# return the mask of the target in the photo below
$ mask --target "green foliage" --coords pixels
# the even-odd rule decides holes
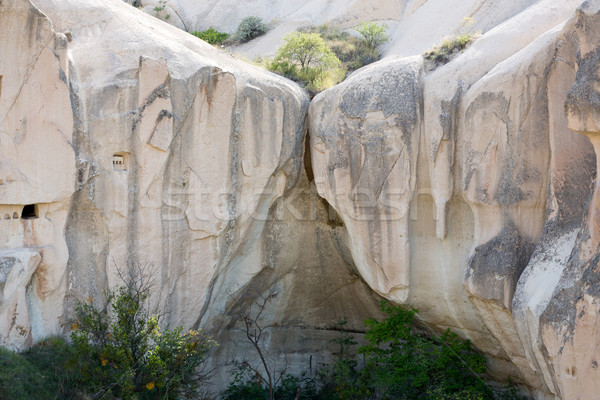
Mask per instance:
[[[362,362],[358,362],[354,349],[357,343],[347,328],[347,321],[342,319],[336,324],[340,336],[330,341],[339,347],[332,364],[327,365],[319,372],[320,383],[317,391],[314,379],[302,377],[297,379],[287,374],[275,393],[274,399],[365,400],[414,400],[488,400],[525,400],[511,383],[503,390],[491,388],[482,378],[486,370],[486,359],[471,347],[470,341],[461,339],[448,329],[443,335],[431,338],[414,333],[412,325],[417,310],[394,306],[382,300],[381,309],[388,316],[381,321],[369,319],[364,322],[367,328],[365,335],[368,344],[359,347],[358,351],[363,357]],[[262,376],[246,363],[241,363],[234,372],[234,379],[223,396],[224,400],[260,400],[269,398],[268,386]]]
[[[339,346],[339,351],[335,354],[335,358],[333,364],[325,367],[321,374],[321,379],[324,383],[321,388],[320,399],[326,400],[341,399],[359,399],[368,397],[369,391],[361,373],[358,368],[358,363],[355,358],[353,348],[358,344],[346,328],[347,322],[344,318],[337,322],[337,328],[339,333],[339,337],[330,341]]]
[[[261,18],[255,16],[251,16],[243,19],[239,25],[236,33],[235,38],[239,41],[243,43],[251,40],[266,33],[268,30],[268,28]]]
[[[227,389],[222,395],[223,400],[269,400],[269,389],[267,383],[249,367],[247,363],[242,363],[237,365],[233,372],[233,380],[229,385]],[[278,400],[289,400],[304,399],[302,400],[320,399],[317,392],[316,383],[313,378],[303,377],[295,377],[289,374],[285,374],[282,378],[280,382],[277,386],[274,393],[274,398]]]
[[[222,395],[223,400],[268,400],[269,391],[262,379],[258,376],[248,367],[242,364],[237,367],[233,372],[233,379],[226,390]]]
[[[269,70],[278,74],[284,76],[289,79],[296,80],[298,79],[298,69],[296,64],[285,60],[273,60],[268,66]]]
[[[78,389],[79,383],[77,371],[73,371],[68,368],[68,362],[72,356],[72,348],[60,338],[51,338],[37,344],[24,352],[18,353],[0,348],[0,398],[7,400],[36,399],[42,400],[67,399],[77,399],[81,397]]]
[[[284,44],[278,51],[274,60],[266,65],[269,70],[301,83],[311,91],[318,92],[337,84],[345,78],[346,74],[372,62],[377,61],[380,57],[379,47],[390,39],[385,33],[387,26],[375,23],[366,23],[359,26],[364,38],[355,37],[346,32],[331,28],[326,24],[319,26],[306,26],[301,28],[296,32],[289,33],[284,39]]]
[[[365,322],[368,328],[365,337],[370,343],[359,348],[359,353],[365,355],[367,362],[366,371],[375,385],[373,389],[381,399],[421,399],[425,393],[439,392],[452,396],[460,393],[461,398],[470,398],[465,396],[489,396],[490,390],[480,376],[486,370],[484,357],[473,350],[469,341],[460,339],[457,335],[447,330],[441,337],[431,338],[411,333],[411,324],[417,311],[413,309],[408,310],[382,302],[381,307],[388,317],[382,321],[371,319]]]
[[[155,6],[153,10],[154,10],[156,18],[162,19],[162,20],[166,21],[170,18],[170,14],[163,13],[166,7],[166,0],[159,0],[157,6]]]
[[[229,38],[229,34],[224,32],[220,32],[216,30],[212,27],[208,29],[203,31],[197,31],[191,32],[191,34],[201,39],[210,44],[222,44],[225,40]]]
[[[206,336],[196,331],[182,332],[182,328],[172,329],[160,329],[158,316],[150,314],[145,307],[149,294],[149,287],[134,283],[107,294],[107,302],[112,308],[112,313],[108,313],[108,307],[99,309],[92,305],[91,301],[78,304],[72,326],[71,339],[74,347],[75,367],[83,377],[89,393],[95,393],[94,397],[128,399],[159,398],[169,399],[188,398],[194,395],[200,380],[199,368],[205,359],[209,350],[215,343]]]
[[[379,51],[369,48],[365,40],[351,35],[347,32],[334,29],[325,24],[318,26],[307,26],[299,29],[300,32],[307,33],[318,33],[324,40],[327,46],[331,49],[341,62],[343,66],[349,73],[368,64],[378,60],[380,56]]]
[[[437,65],[442,65],[450,61],[453,56],[459,52],[463,51],[474,39],[474,36],[468,33],[464,33],[451,38],[446,38],[439,46],[435,46],[433,50],[427,51],[424,55],[425,59],[433,62]]]
[[[277,72],[295,80],[305,83],[310,90],[319,91],[331,86],[337,83],[343,79],[345,72],[342,68],[340,61],[332,51],[325,43],[322,37],[316,33],[312,33],[292,32],[285,36],[284,41],[284,45],[279,48],[275,58],[268,67],[272,71]]]
[[[284,37],[284,45],[278,49],[277,53],[276,60],[281,61],[285,61],[298,64],[301,69],[310,68],[319,68],[323,69],[339,67],[340,61],[326,44],[321,36],[315,33],[310,33],[292,32]]]
[[[386,33],[388,28],[387,25],[374,22],[364,22],[355,30],[362,35],[368,48],[374,51],[386,43],[389,42],[390,38]]]

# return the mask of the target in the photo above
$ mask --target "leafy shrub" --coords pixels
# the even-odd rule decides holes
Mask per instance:
[[[316,33],[312,33],[292,32],[284,37],[284,45],[279,48],[275,58],[268,68],[272,71],[282,73],[290,78],[304,83],[310,90],[319,91],[334,85],[343,79],[345,72],[342,68],[340,61],[328,46],[320,35]]]
[[[369,343],[359,347],[358,353],[363,355],[364,366],[360,367],[351,350],[357,344],[345,328],[345,321],[340,321],[340,337],[332,341],[338,344],[340,349],[333,364],[326,367],[323,373],[323,385],[318,398],[325,400],[342,399],[427,399],[450,400],[482,400],[486,399],[523,400],[511,383],[503,390],[493,389],[485,382],[482,375],[486,369],[486,359],[472,348],[469,341],[460,339],[456,334],[448,330],[443,335],[431,338],[414,333],[411,326],[417,310],[411,309],[406,310],[399,306],[394,306],[382,301],[381,307],[388,317],[381,321],[371,319],[364,322],[367,327],[365,338]]]
[[[220,32],[216,30],[212,27],[208,29],[203,31],[197,31],[191,32],[191,34],[201,39],[210,44],[222,44],[225,40],[229,38],[229,34],[224,32]]]
[[[236,33],[235,38],[239,41],[243,43],[251,40],[266,33],[268,30],[268,28],[261,18],[255,16],[251,16],[243,19],[239,25]]]
[[[112,314],[108,310],[108,306],[102,309],[95,308],[90,302],[80,303],[76,308],[76,316],[73,322],[71,337],[76,358],[75,367],[82,375],[90,393],[95,393],[104,398],[134,399],[153,398],[175,399],[194,396],[201,377],[198,370],[205,359],[209,350],[215,343],[206,336],[196,331],[182,332],[182,328],[172,329],[160,329],[159,324],[159,316],[150,314],[145,306],[149,295],[149,288],[140,279],[107,294],[107,304],[112,305]]]
[[[246,363],[241,363],[233,370],[233,380],[222,395],[222,400],[269,400],[269,389],[267,383],[262,380]],[[289,374],[285,374],[282,378],[275,389],[274,398],[278,400],[291,400],[302,399],[306,400],[315,399],[321,399],[317,392],[316,383],[313,378],[301,377],[295,377]]]
[[[374,22],[364,22],[355,30],[362,35],[368,48],[374,51],[386,43],[389,42],[390,38],[386,33],[387,29],[388,29],[387,25]]]
[[[324,40],[326,44],[335,54],[341,62],[343,67],[349,73],[364,66],[376,61],[380,59],[380,53],[378,49],[371,49],[364,39],[351,35],[347,32],[334,29],[326,24],[318,26],[307,26],[299,29],[300,32],[309,33],[318,33]]]
[[[320,398],[324,400],[343,399],[359,399],[367,397],[370,393],[363,379],[363,375],[358,368],[358,363],[355,358],[353,348],[358,344],[346,329],[347,321],[342,319],[337,322],[339,337],[330,341],[339,346],[339,350],[335,355],[334,363],[326,367],[320,372],[322,384]]]
[[[290,62],[286,60],[273,60],[268,66],[269,70],[278,74],[284,76],[289,79],[296,80],[298,79],[298,69],[295,63]]]
[[[472,349],[469,341],[460,339],[456,334],[447,330],[441,337],[431,338],[411,333],[411,324],[416,313],[414,309],[406,310],[401,307],[382,302],[381,309],[389,316],[381,322],[371,318],[364,322],[368,328],[365,337],[370,343],[359,348],[359,353],[364,354],[367,360],[366,371],[375,385],[374,390],[383,399],[421,399],[424,393],[437,391],[445,394],[452,395],[459,393],[487,396],[490,392],[480,375],[486,371],[486,359]]]
[[[450,61],[455,54],[464,50],[475,38],[472,34],[464,33],[453,37],[444,39],[440,45],[434,47],[432,50],[425,52],[424,57],[436,65],[443,65]]]

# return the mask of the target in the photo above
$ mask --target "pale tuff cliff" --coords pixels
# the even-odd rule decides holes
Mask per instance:
[[[460,2],[441,31],[451,32],[465,15],[479,15],[483,36],[451,62],[430,72],[419,54],[438,31],[407,45],[408,30],[438,2],[381,2],[381,7],[404,18],[384,59],[359,71],[311,101],[294,83],[236,60],[184,32],[116,0],[0,0],[0,344],[19,349],[52,334],[68,334],[74,300],[91,297],[100,305],[103,291],[120,283],[117,271],[132,262],[153,263],[155,301],[161,301],[168,311],[167,324],[207,328],[221,344],[213,363],[252,354],[235,328],[235,316],[248,300],[273,289],[278,294],[266,309],[267,347],[275,359],[298,371],[329,356],[321,350],[332,336],[331,327],[341,316],[348,319],[351,328],[360,329],[363,317],[376,316],[379,297],[418,308],[420,321],[436,331],[452,328],[489,357],[491,374],[500,380],[511,376],[537,399],[593,399],[600,393],[599,304],[600,182],[594,185],[600,142],[600,1],[554,0],[512,2],[480,1]],[[340,19],[363,15],[356,2],[325,2],[319,18]],[[195,16],[184,0],[168,6],[186,10],[185,25]],[[296,10],[311,10],[308,2]]]

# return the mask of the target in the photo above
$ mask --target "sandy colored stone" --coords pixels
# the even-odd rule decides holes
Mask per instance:
[[[257,358],[235,319],[257,296],[278,292],[264,314],[265,348],[273,362],[295,373],[329,360],[335,348],[321,349],[337,335],[335,321],[346,317],[352,330],[361,331],[363,318],[377,316],[380,297],[417,308],[420,322],[436,334],[451,328],[488,356],[490,376],[501,381],[510,377],[536,399],[589,399],[598,394],[598,250],[600,242],[600,184],[594,180],[600,148],[598,1],[563,0],[458,2],[449,8],[445,1],[376,2],[336,1],[277,2],[257,1],[251,3],[167,1],[168,22],[190,29],[234,30],[244,16],[257,15],[274,25],[271,34],[245,45],[249,55],[273,51],[284,32],[303,24],[331,22],[348,29],[362,19],[389,21],[393,38],[384,60],[357,71],[342,83],[310,100],[296,84],[233,58],[151,15],[158,3],[145,3],[147,14],[119,0],[2,0],[0,11],[0,344],[21,349],[51,334],[67,335],[75,301],[90,297],[100,306],[104,291],[121,285],[120,271],[133,264],[144,265],[156,280],[152,300],[169,310],[164,323],[208,330],[222,344],[210,363]],[[458,33],[464,16],[471,16],[482,36],[450,62],[431,71],[419,55],[446,35]],[[223,368],[215,384],[225,387],[228,377]]]

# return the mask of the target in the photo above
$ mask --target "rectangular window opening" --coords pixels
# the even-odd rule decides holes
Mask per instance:
[[[36,204],[28,204],[30,205],[25,205],[22,211],[21,218],[24,219],[33,219],[38,218],[38,208]]]

